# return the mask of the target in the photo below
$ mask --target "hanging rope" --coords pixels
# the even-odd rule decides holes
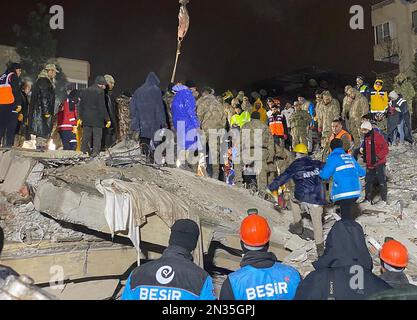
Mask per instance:
[[[177,41],[178,39],[176,57],[175,61],[174,68],[171,80],[171,83],[174,83],[178,64],[179,58],[181,54],[181,50],[182,42],[184,39],[188,31],[190,23],[190,19],[188,11],[186,7],[190,0],[179,0],[179,2],[181,6],[179,12],[178,18],[179,20],[178,32]]]

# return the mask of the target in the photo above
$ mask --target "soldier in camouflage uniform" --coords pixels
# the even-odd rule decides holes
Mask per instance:
[[[352,102],[352,99],[350,98],[348,93],[350,89],[354,88],[348,84],[345,88],[344,93],[345,91],[345,96],[343,100],[342,109],[342,119],[345,123],[348,130],[350,130],[348,122],[349,120],[349,114]]]
[[[116,99],[117,108],[116,108],[118,124],[117,141],[123,141],[127,139],[131,131],[130,105],[131,98],[131,94],[127,92],[123,92],[121,96]]]
[[[209,168],[211,167],[212,178],[217,179],[219,178],[220,168],[220,161],[223,157],[221,145],[224,139],[223,135],[220,139],[217,135],[210,136],[210,130],[215,131],[219,131],[226,128],[227,118],[222,105],[214,95],[212,90],[209,88],[204,88],[202,91],[202,95],[197,102],[197,115],[200,121],[202,129],[204,133],[208,147],[209,157]]]
[[[408,80],[406,75],[404,73],[400,73],[399,75],[395,77],[394,87],[394,91],[402,96],[407,102],[409,109],[411,117],[412,119],[413,115],[413,101],[416,95],[416,92],[410,80]]]
[[[231,119],[235,113],[235,112],[231,104],[231,103],[233,99],[233,95],[231,91],[229,90],[222,95],[223,105],[224,113],[226,114],[227,120],[230,127]]]
[[[348,96],[351,102],[350,109],[348,113],[348,118],[349,130],[354,140],[354,144],[355,148],[359,147],[361,143],[361,120],[363,116],[369,113],[369,104],[367,98],[354,88],[350,88],[348,91]]]
[[[292,147],[295,148],[295,146],[299,144],[303,144],[308,145],[308,128],[312,120],[310,114],[306,111],[302,109],[302,106],[298,101],[295,105],[295,111],[290,121],[292,139],[293,139],[292,143]]]
[[[243,96],[242,107],[242,108],[244,112],[246,111],[250,113],[251,112],[252,112],[253,107],[250,103],[249,98],[245,96],[244,98]]]
[[[163,100],[166,108],[167,114],[169,129],[174,130],[173,122],[172,117],[172,113],[171,109],[172,103],[174,99],[175,95],[169,88],[165,94],[164,93]]]
[[[241,135],[242,139],[241,143],[240,154],[241,159],[240,163],[235,163],[235,169],[236,183],[239,185],[243,183],[243,173],[249,175],[256,174],[258,190],[264,190],[268,183],[268,163],[271,164],[274,160],[274,141],[269,129],[265,124],[260,121],[259,113],[252,113],[252,120],[241,127]],[[262,146],[258,146],[262,148],[262,158],[254,163],[251,163],[250,159],[245,159],[245,154],[253,156],[255,155],[254,150],[256,148],[254,136],[258,129],[262,134]],[[251,166],[254,171],[249,169],[244,172],[243,171],[244,166]],[[250,133],[250,139],[246,142],[244,137],[249,137],[248,132]]]
[[[333,120],[338,119],[340,116],[341,111],[340,108],[340,103],[335,99],[334,99],[329,91],[325,91],[323,94],[323,103],[320,111],[318,117],[318,125],[319,131],[322,134],[321,145],[324,149],[332,133],[332,124]]]

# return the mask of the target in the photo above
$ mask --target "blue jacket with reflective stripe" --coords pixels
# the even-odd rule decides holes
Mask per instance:
[[[335,202],[346,199],[359,198],[361,195],[362,186],[361,188],[360,178],[365,177],[366,173],[364,169],[359,165],[352,155],[347,154],[341,147],[333,151],[328,158],[325,166],[320,173],[320,177],[324,180],[328,180],[333,177],[332,193],[331,191],[332,202]]]
[[[258,300],[293,300],[299,284],[301,280],[299,273],[293,268],[276,262],[271,268],[259,269],[249,265],[229,275],[229,280],[234,294],[235,300],[243,300],[247,301]]]

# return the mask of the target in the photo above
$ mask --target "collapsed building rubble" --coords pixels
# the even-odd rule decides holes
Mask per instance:
[[[248,190],[234,188],[213,179],[198,177],[194,173],[174,168],[150,165],[146,156],[142,155],[140,148],[121,144],[93,161],[78,153],[57,151],[41,153],[24,150],[0,150],[0,224],[4,230],[7,242],[1,260],[2,264],[12,267],[18,272],[32,277],[36,283],[48,287],[55,266],[63,266],[63,281],[68,290],[58,290],[60,297],[71,297],[71,282],[107,281],[107,296],[100,292],[100,298],[114,296],[138,260],[138,253],[127,236],[129,230],[113,235],[106,216],[106,199],[97,187],[110,181],[110,185],[126,186],[135,191],[129,192],[141,210],[141,218],[134,220],[139,227],[140,239],[139,258],[146,261],[158,258],[168,243],[170,227],[177,217],[188,217],[196,221],[201,226],[202,240],[195,254],[195,262],[202,266],[210,266],[215,272],[214,280],[218,291],[224,278],[223,270],[234,270],[239,267],[241,250],[238,228],[248,209],[255,208],[268,219],[273,227],[271,249],[280,260],[297,268],[303,277],[313,270],[312,262],[317,258],[314,242],[303,240],[287,231],[292,219],[291,212],[277,213],[272,203],[255,196]],[[416,236],[417,198],[412,180],[405,183],[395,175],[406,167],[413,168],[413,154],[398,147],[390,163],[391,185],[400,184],[399,188],[390,188],[390,196],[403,201],[402,213],[396,212],[397,202],[393,201],[390,208],[362,207],[363,215],[358,218],[368,236],[370,249],[374,254],[377,267],[379,262],[371,240],[382,244],[385,237],[391,236],[403,242],[410,250],[411,263],[408,273],[411,281],[417,273],[417,241]],[[326,236],[337,218],[334,208],[328,208],[324,217],[324,230]],[[312,224],[305,219],[305,223],[308,228]],[[403,151],[408,160],[404,161]],[[403,192],[404,187],[410,191]]]

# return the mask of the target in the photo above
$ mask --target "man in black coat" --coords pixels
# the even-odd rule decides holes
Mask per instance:
[[[145,83],[139,88],[138,88],[134,94],[130,104],[131,109],[132,127],[132,131],[136,133],[140,138],[141,142],[148,144],[153,140],[157,131],[167,127],[167,122],[165,108],[163,102],[161,89],[159,87],[160,81],[154,72],[150,72]]]
[[[12,147],[14,143],[14,138],[18,120],[18,114],[22,108],[22,97],[20,93],[20,87],[19,78],[22,72],[22,68],[20,64],[14,62],[7,70],[4,74],[0,76],[0,85],[4,91],[5,90],[9,90],[8,92],[14,102],[10,103],[2,103],[2,100],[6,97],[0,97],[0,145],[2,138],[4,138],[3,147]],[[3,95],[6,92],[2,91],[2,92]]]
[[[107,83],[103,76],[98,76],[95,81],[95,84],[90,87],[83,92],[81,98],[81,102],[79,108],[79,117],[83,126],[83,133],[81,149],[82,153],[87,153],[94,157],[99,155],[101,148],[102,136],[104,127],[108,128],[112,125],[105,104],[105,95],[104,91],[106,87]],[[91,139],[93,139],[93,147],[92,154],[90,147]]]
[[[301,283],[298,288],[296,296],[296,300],[363,300],[367,299],[372,295],[392,288],[385,282],[372,273],[373,265],[372,259],[366,245],[365,236],[362,227],[356,222],[352,220],[341,220],[335,224],[328,236],[324,255],[317,261],[313,264],[316,270],[309,274]]]
[[[45,68],[39,75],[33,90],[31,100],[29,120],[29,132],[36,136],[37,149],[42,150],[46,149],[47,140],[50,138],[52,130],[52,124],[55,108],[55,89],[54,80],[58,72],[59,72],[54,64],[48,64]]]
[[[113,95],[113,91],[115,84],[115,80],[113,76],[109,75],[105,75],[104,77],[107,83],[105,91],[105,99],[107,111],[109,115],[111,123],[110,128],[106,128],[103,130],[103,134],[102,149],[106,149],[111,148],[115,144],[117,140],[117,136],[118,124],[117,117],[116,100]]]

